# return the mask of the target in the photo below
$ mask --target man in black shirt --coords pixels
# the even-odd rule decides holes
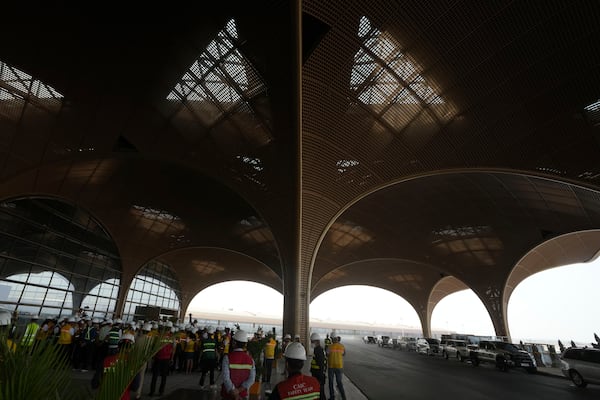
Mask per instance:
[[[323,348],[321,346],[320,341],[321,339],[319,333],[313,333],[310,337],[311,343],[311,347],[313,347],[313,357],[311,361],[311,372],[312,376],[316,378],[319,382],[320,386],[320,400],[325,400],[326,399],[324,391],[325,383],[325,376],[327,361]]]

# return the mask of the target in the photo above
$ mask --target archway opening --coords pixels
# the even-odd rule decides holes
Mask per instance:
[[[229,281],[212,285],[197,293],[191,301],[185,314],[186,322],[197,320],[200,325],[227,326],[232,327],[238,323],[242,329],[253,332],[262,327],[265,331],[274,327],[280,336],[282,327],[283,295],[270,287],[259,283],[248,281]]]
[[[600,281],[600,258],[592,262],[575,264],[554,268],[537,273],[524,280],[516,287],[511,296],[508,305],[507,318],[513,342],[521,341],[552,344],[556,345],[559,339],[567,347],[572,339],[579,346],[588,346],[594,341],[594,333],[600,334],[600,315],[597,311],[597,306],[600,302],[600,293],[597,286]]]
[[[432,313],[431,320],[431,325],[432,331],[439,332],[450,333],[469,334],[481,336],[491,336],[495,335],[494,327],[490,316],[482,301],[470,288],[453,293],[443,298],[435,307]]]
[[[364,335],[382,333],[390,334],[394,336],[420,336],[422,332],[421,323],[417,313],[413,306],[400,296],[390,291],[375,287],[363,285],[351,285],[335,288],[323,293],[314,299],[311,303],[310,308],[311,328],[318,332],[327,332],[331,329],[348,334]]]

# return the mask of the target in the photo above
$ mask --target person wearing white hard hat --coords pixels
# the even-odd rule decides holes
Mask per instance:
[[[288,333],[284,335],[283,340],[281,346],[281,354],[285,353],[285,350],[288,345],[292,342],[292,339],[291,334]],[[282,375],[286,375],[285,366],[283,362],[281,362],[277,364],[277,368],[278,372]]]
[[[343,400],[346,400],[345,390],[344,389],[342,380],[343,372],[343,357],[345,354],[345,347],[339,342],[340,338],[332,333],[332,337],[333,343],[328,348],[327,354],[328,358],[328,372],[330,400],[335,398],[333,383],[334,376],[336,381],[339,392]]]
[[[311,360],[311,366],[310,371],[312,376],[316,378],[319,382],[320,386],[320,393],[321,399],[326,399],[324,389],[326,377],[325,373],[327,366],[327,361],[324,350],[320,343],[321,339],[320,335],[316,332],[311,334],[310,338],[311,344],[313,351],[313,356]]]
[[[60,351],[63,357],[70,363],[72,362],[72,349],[73,337],[75,333],[75,325],[74,327],[75,320],[74,316],[69,318],[65,317],[65,322],[60,326],[59,331],[59,337],[57,342],[59,346]]]
[[[288,372],[288,378],[276,385],[268,398],[270,400],[291,399],[316,400],[320,398],[320,386],[319,382],[315,377],[304,375],[301,372],[307,357],[306,352],[301,343],[293,342],[288,345],[284,354],[286,362],[286,368]]]
[[[238,329],[232,339],[232,344],[233,348],[223,359],[222,370],[223,382],[221,392],[222,399],[235,400],[246,399],[248,396],[248,390],[255,380],[256,372],[254,361],[250,355],[244,350],[249,337],[245,331]]]
[[[37,334],[40,327],[37,321],[39,319],[38,315],[32,315],[30,322],[27,326],[24,334],[21,341],[21,345],[25,347],[31,347],[34,343]]]
[[[205,333],[203,333],[201,338],[199,347],[200,351],[200,359],[201,375],[199,384],[205,390],[204,382],[206,374],[209,373],[210,388],[212,389],[216,388],[215,383],[214,372],[217,365],[217,340],[214,328],[210,325]]]
[[[12,315],[10,311],[5,309],[0,309],[0,334],[4,334],[7,335],[6,344],[8,349],[12,350],[13,352],[16,351],[16,347],[17,347],[16,343],[12,339],[12,337],[9,332],[10,331],[10,327],[12,323]]]
[[[294,338],[294,342],[296,342],[300,343],[301,342],[301,338],[299,334],[295,334]]]
[[[87,372],[89,366],[92,362],[93,356],[96,349],[95,345],[98,334],[98,326],[97,322],[99,322],[95,317],[94,320],[88,320],[86,324],[82,329],[79,342],[81,347],[79,354],[79,359],[77,363],[80,368],[81,368],[81,372]]]

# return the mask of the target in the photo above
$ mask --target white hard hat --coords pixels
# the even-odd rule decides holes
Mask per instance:
[[[111,319],[107,319],[106,322],[108,324],[113,324],[113,320]]]
[[[129,333],[122,334],[121,341],[127,340],[133,342],[135,342],[135,336],[133,334]]]
[[[299,334],[295,334],[294,338],[296,339],[300,339],[300,335]]]
[[[207,332],[210,334],[213,334],[215,331],[214,327],[210,326],[207,328]]]
[[[316,333],[312,333],[310,337],[310,341],[320,341],[321,339],[320,335],[319,334],[315,332]]]
[[[159,319],[158,324],[159,327],[164,325],[164,323],[161,319],[160,321]]]
[[[155,322],[153,322],[152,325],[152,329],[158,329],[159,325]]]
[[[235,341],[243,343],[247,343],[248,341],[248,336],[246,332],[242,330],[237,330],[233,338]]]
[[[304,346],[301,345],[303,344],[296,342],[295,342],[288,344],[285,350],[284,355],[287,359],[288,358],[299,360],[306,360],[306,352]]]
[[[173,325],[172,321],[167,321],[165,325],[167,326],[165,327],[172,328],[173,326]]]
[[[191,329],[191,331],[194,335],[195,334],[198,332],[198,328],[195,328],[195,327]]]
[[[291,335],[289,334],[285,334],[284,339],[290,339],[291,341]]]
[[[31,316],[31,319],[39,319],[39,315],[35,314]]]
[[[95,324],[100,324],[101,320],[100,322],[100,319],[96,318],[93,318],[92,323]]]
[[[76,321],[75,317],[72,316],[68,318],[68,322],[76,322]]]
[[[6,326],[10,325],[11,321],[11,312],[7,310],[3,309],[0,309],[0,326]]]
[[[123,323],[122,319],[119,318],[115,320],[114,323],[117,324],[121,324]]]
[[[192,325],[191,324],[187,324],[185,327],[185,331],[186,330],[188,331],[192,329]]]
[[[217,326],[216,330],[219,331],[223,331],[223,328],[221,326]]]
[[[145,331],[150,331],[152,329],[152,325],[150,323],[146,323],[144,324],[142,329]]]

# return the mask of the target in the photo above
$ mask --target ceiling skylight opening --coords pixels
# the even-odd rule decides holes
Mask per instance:
[[[167,211],[150,207],[146,207],[137,205],[132,205],[132,212],[144,218],[157,221],[169,222],[174,221],[180,221],[181,218]]]
[[[400,111],[404,114],[410,114],[403,122],[399,122],[390,116],[383,116],[388,122],[392,121],[399,128],[406,126],[410,120],[417,118],[423,108],[427,107],[441,120],[447,120],[454,115],[455,111],[440,94],[435,84],[421,74],[423,68],[408,54],[404,52],[398,42],[390,33],[377,29],[366,16],[362,16],[359,22],[357,35],[362,43],[354,58],[354,63],[350,78],[350,87],[360,102],[373,108],[376,112],[391,113],[401,112],[391,110],[396,105],[413,105],[417,107],[405,107]]]
[[[347,172],[351,169],[358,166],[360,163],[358,160],[344,159],[336,161],[336,165],[338,173],[342,174]]]
[[[30,75],[1,61],[0,62],[0,85],[6,90],[21,97],[33,96],[39,99],[60,99],[64,96],[50,86],[40,81],[35,79]]]
[[[374,240],[374,236],[366,228],[348,221],[343,222],[334,222],[328,233],[330,242],[335,250],[335,251],[347,248],[354,248],[359,247]]]
[[[264,170],[261,159],[260,158],[237,155],[236,158],[246,165],[247,165],[257,172],[260,172]]]
[[[600,126],[600,99],[584,107],[585,112],[587,118],[593,126]]]
[[[190,66],[180,80],[166,97],[167,100],[182,102],[186,107],[202,121],[209,125],[216,121],[225,113],[236,108],[241,103],[246,102],[255,95],[264,92],[265,86],[259,75],[247,59],[237,50],[238,33],[235,20],[231,19]]]

